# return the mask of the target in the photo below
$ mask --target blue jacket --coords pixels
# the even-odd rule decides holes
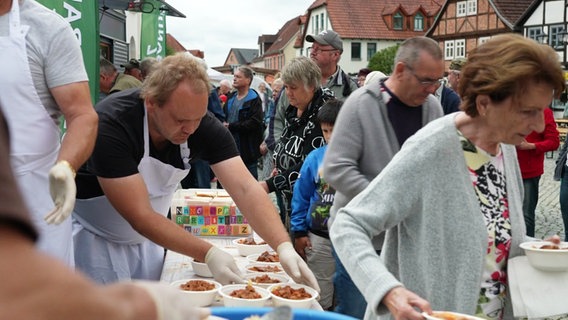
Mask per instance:
[[[334,199],[335,191],[322,177],[323,169],[322,167],[324,155],[327,149],[327,144],[310,152],[304,161],[300,171],[300,175],[294,186],[291,205],[292,209],[291,220],[291,227],[294,237],[299,237],[307,235],[308,230],[317,235],[329,238],[327,224],[330,214],[330,209]]]

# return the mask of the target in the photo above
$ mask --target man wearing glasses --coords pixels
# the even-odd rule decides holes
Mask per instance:
[[[306,35],[306,41],[314,44],[308,48],[308,53],[310,57],[320,68],[322,75],[322,85],[333,91],[336,98],[343,101],[358,87],[356,83],[340,68],[338,64],[343,50],[343,42],[340,36],[334,30],[325,30],[316,35]]]
[[[429,122],[444,115],[441,106],[433,94],[442,83],[445,67],[442,53],[436,41],[425,37],[409,38],[401,44],[395,57],[394,71],[390,77],[371,82],[351,94],[344,104],[335,124],[333,136],[324,159],[324,176],[330,185],[336,189],[335,201],[331,209],[330,228],[337,212],[368,185],[383,169],[400,149],[405,140]],[[336,296],[336,312],[362,319],[366,308],[366,302],[352,281],[340,261],[336,258],[336,272],[334,280]],[[377,237],[374,241],[376,251],[381,249],[383,239]]]

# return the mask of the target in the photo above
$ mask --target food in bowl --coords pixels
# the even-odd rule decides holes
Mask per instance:
[[[261,307],[265,306],[266,302],[270,297],[270,293],[265,289],[248,284],[235,284],[231,285],[226,285],[221,288],[219,292],[223,299],[223,304],[228,307]]]
[[[247,273],[248,272],[253,272],[272,273],[282,273],[285,271],[278,265],[257,264],[250,264],[246,266]]]
[[[271,293],[279,297],[287,299],[298,300],[308,299],[312,297],[311,293],[306,292],[306,288],[301,288],[295,289],[291,287],[288,285],[284,286],[279,286],[271,288]]]
[[[243,277],[245,281],[251,281],[253,285],[258,286],[263,288],[267,288],[274,284],[285,284],[290,282],[290,278],[286,274],[266,273],[248,273]]]
[[[280,262],[279,258],[278,253],[274,252],[265,251],[258,256],[257,261],[262,262]]]
[[[280,264],[280,260],[278,254],[278,253],[271,251],[264,251],[264,252],[257,254],[252,254],[247,256],[247,260],[251,262],[252,263],[258,263],[265,264],[278,265]]]
[[[568,242],[563,242],[558,245],[547,241],[529,241],[520,244],[520,246],[524,251],[527,258],[531,266],[542,271],[551,272],[559,272],[568,271]]]
[[[248,238],[242,238],[234,239],[233,242],[238,251],[239,255],[243,256],[247,256],[255,254],[259,254],[265,251],[270,250],[270,246],[262,240],[256,239],[250,237]]]
[[[255,290],[255,289],[252,285],[248,284],[245,287],[241,289],[237,289],[229,293],[230,296],[233,297],[244,299],[259,299],[263,297]]]
[[[182,279],[171,283],[172,286],[182,291],[188,298],[186,303],[191,306],[198,307],[203,307],[211,305],[215,300],[218,290],[222,287],[220,283],[212,280],[186,279]]]
[[[264,275],[256,276],[249,279],[254,283],[280,283],[281,281],[281,280],[270,277],[268,274],[262,274]]]
[[[213,290],[217,287],[212,283],[208,281],[198,280],[190,280],[185,283],[181,284],[180,287],[182,290],[189,291],[206,291]]]
[[[314,289],[305,285],[294,283],[289,283],[284,285],[280,284],[271,285],[268,289],[272,298],[273,304],[276,306],[288,306],[294,308],[302,308],[309,309],[318,297],[318,292]]]
[[[254,238],[240,238],[242,239],[237,239],[237,241],[239,244],[250,245],[263,245],[267,243],[264,241],[260,241],[257,243]]]

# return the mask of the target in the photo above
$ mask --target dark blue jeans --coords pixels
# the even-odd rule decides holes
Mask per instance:
[[[524,217],[526,228],[526,234],[531,237],[534,237],[535,231],[535,212],[538,201],[539,191],[539,184],[540,176],[523,180],[524,190],[523,209]]]
[[[566,167],[565,167],[562,175],[560,187],[560,205],[565,233],[564,241],[568,241],[568,171]]]
[[[366,310],[367,304],[363,296],[354,283],[339,259],[336,254],[335,250],[332,251],[336,264],[335,274],[333,279],[335,291],[335,301],[336,305],[334,311],[338,313],[350,316],[359,319],[363,319]]]
[[[207,189],[211,188],[211,180],[210,167],[208,162],[203,160],[197,160],[191,163],[191,168],[190,172],[186,178],[181,181],[182,188],[186,189],[191,188],[201,188]]]

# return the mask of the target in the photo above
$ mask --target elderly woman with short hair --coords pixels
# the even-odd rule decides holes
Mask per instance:
[[[321,72],[318,66],[310,59],[302,56],[293,59],[282,69],[282,78],[290,104],[286,109],[284,130],[275,148],[274,153],[275,168],[272,177],[260,183],[267,192],[279,192],[285,199],[286,215],[289,219],[290,213],[290,206],[293,187],[305,158],[311,151],[324,145],[325,141],[320,127],[316,121],[319,108],[327,101],[334,98],[331,91],[321,86]]]
[[[386,168],[358,195],[339,211],[330,231],[330,237],[341,261],[368,303],[365,319],[424,319],[419,311],[449,310],[489,319],[513,319],[508,278],[508,260],[522,254],[519,244],[527,239],[522,208],[522,181],[514,145],[520,144],[530,132],[544,130],[543,112],[565,88],[565,80],[556,52],[550,47],[518,35],[498,35],[471,52],[461,74],[459,90],[462,110],[433,121],[408,139]],[[375,252],[371,238],[386,232],[381,258]],[[559,244],[559,236],[550,239]]]

